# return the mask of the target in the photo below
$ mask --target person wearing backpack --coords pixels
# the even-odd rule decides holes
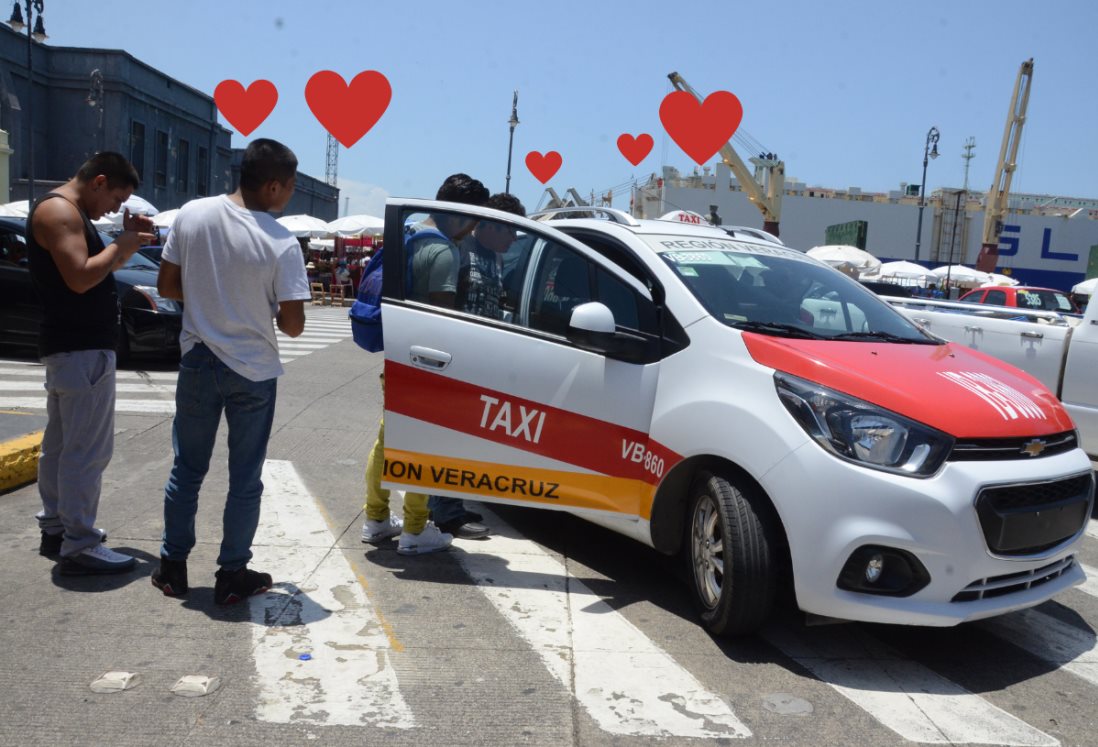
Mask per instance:
[[[381,474],[384,461],[384,423],[382,418],[377,439],[367,460],[365,515],[361,538],[364,543],[377,544],[399,535],[397,552],[406,555],[422,554],[443,550],[450,546],[454,535],[441,531],[429,518],[428,497],[422,493],[405,492],[403,521],[391,515],[388,490],[381,487]],[[405,239],[405,249],[410,258],[411,284],[410,299],[450,308],[455,305],[460,257],[457,244],[474,229],[477,221],[440,212],[415,228]],[[482,206],[489,199],[489,193],[482,183],[461,172],[447,178],[437,192],[435,200]],[[364,274],[357,304],[363,301],[368,282],[377,288],[377,343],[381,345],[380,292],[380,270],[371,274],[369,266]],[[464,505],[457,500],[464,516]],[[480,536],[488,534],[486,528]]]

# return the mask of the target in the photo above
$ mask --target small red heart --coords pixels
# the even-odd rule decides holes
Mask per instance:
[[[253,82],[246,88],[237,80],[225,80],[219,83],[215,89],[214,96],[216,106],[224,118],[244,136],[251,134],[270,114],[277,102],[278,96],[277,89],[270,81],[261,79]]]
[[[525,162],[528,169],[532,174],[536,178],[543,184],[550,180],[557,172],[560,168],[562,164],[562,157],[557,151],[550,151],[544,154],[544,155],[537,151],[530,151],[525,158]]]
[[[387,109],[392,97],[392,90],[389,82],[383,74],[374,70],[359,72],[348,85],[338,73],[328,70],[315,73],[308,81],[305,91],[307,103],[314,116],[331,135],[347,148],[351,147],[374,126]]]
[[[676,91],[667,95],[661,103],[659,113],[662,124],[669,135],[697,164],[702,165],[715,155],[731,138],[741,123],[743,112],[741,103],[735,95],[727,91],[716,91],[705,98],[704,102],[700,102],[687,91]]]
[[[635,137],[630,134],[626,133],[619,136],[617,143],[618,149],[629,162],[636,166],[648,156],[652,149],[654,144],[653,138],[649,134],[645,133]]]

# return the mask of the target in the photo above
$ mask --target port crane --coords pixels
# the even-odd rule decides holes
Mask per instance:
[[[750,160],[756,167],[755,174],[752,174],[729,142],[722,146],[719,151],[722,160],[734,174],[742,190],[747,194],[748,198],[762,213],[764,222],[763,229],[775,236],[779,236],[779,228],[782,198],[784,193],[784,180],[785,164],[775,156],[768,152]],[[701,103],[705,100],[676,72],[671,72],[668,77],[674,87],[678,90],[690,93]]]
[[[977,269],[987,272],[993,271],[997,265],[999,240],[1008,206],[1009,194],[1012,177],[1017,165],[1017,156],[1022,132],[1025,121],[1033,73],[1033,58],[1021,64],[1015,84],[1006,123],[1001,149],[995,172],[995,179],[986,197],[985,214],[980,253],[977,259]]]

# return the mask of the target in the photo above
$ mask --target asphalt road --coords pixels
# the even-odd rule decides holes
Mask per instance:
[[[339,310],[310,307],[306,335],[283,348],[288,361],[265,471],[264,513],[253,566],[274,573],[276,589],[243,605],[218,609],[211,598],[226,479],[224,429],[203,494],[198,522],[199,544],[190,560],[191,593],[185,600],[166,599],[147,581],[158,555],[163,486],[170,464],[171,366],[136,364],[120,375],[115,457],[105,475],[100,520],[114,546],[140,558],[139,570],[118,577],[70,578],[57,575],[54,562],[37,555],[35,485],[0,496],[0,562],[6,602],[0,610],[5,649],[0,661],[0,743],[16,745],[165,745],[378,744],[512,745],[697,744],[868,745],[932,744],[1093,745],[1098,680],[1093,621],[1098,621],[1098,583],[1089,582],[1034,610],[945,630],[851,624],[811,626],[791,607],[782,608],[760,636],[735,640],[713,639],[697,624],[679,565],[642,546],[566,514],[513,508],[484,509],[495,536],[485,541],[458,541],[448,553],[401,557],[392,543],[374,549],[359,542],[365,457],[374,439],[380,408],[377,376],[383,359],[355,348]],[[0,406],[38,411],[40,371],[30,358],[0,357]],[[180,697],[170,689],[188,675],[217,679],[218,688],[203,697]],[[130,690],[93,693],[91,682],[113,670],[137,674]],[[1079,560],[1098,568],[1098,539],[1086,537]]]

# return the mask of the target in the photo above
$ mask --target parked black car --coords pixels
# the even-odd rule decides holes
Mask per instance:
[[[140,254],[135,254],[114,276],[121,307],[122,326],[117,353],[120,361],[135,355],[179,356],[179,336],[182,319],[182,303],[159,296],[156,289],[158,264]],[[42,308],[26,262],[25,219],[0,217],[0,345],[36,348]],[[104,236],[104,242],[111,242],[110,237]]]

